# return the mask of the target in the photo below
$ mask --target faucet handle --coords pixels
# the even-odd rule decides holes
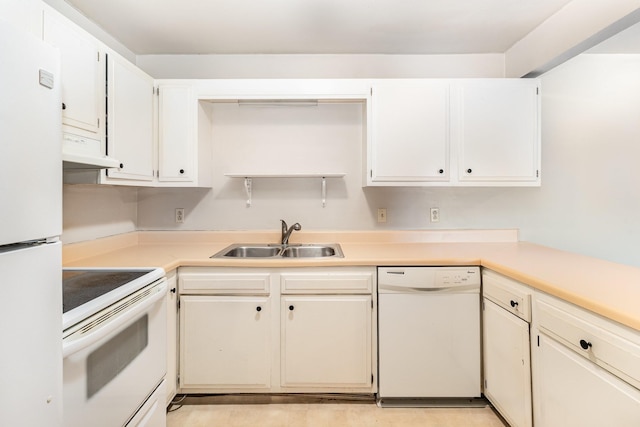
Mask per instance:
[[[281,219],[280,222],[281,220],[281,227],[283,231],[284,234],[287,231],[288,227],[288,226],[285,220]]]

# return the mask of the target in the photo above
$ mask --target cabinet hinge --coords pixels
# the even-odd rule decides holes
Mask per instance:
[[[100,53],[98,50],[97,55],[97,62],[100,62]]]
[[[486,391],[487,387],[487,381],[485,378],[484,383],[484,388]]]
[[[373,88],[370,88],[370,94],[372,97],[373,92]]]
[[[482,311],[485,311],[485,303],[483,299],[482,304]]]
[[[537,335],[537,346],[540,347],[540,337],[541,336]]]
[[[178,309],[180,309],[181,303],[180,304],[180,299],[177,300],[177,305]]]
[[[99,129],[100,125],[100,118],[97,118],[97,126]]]
[[[539,89],[540,88],[536,87],[536,95],[539,95]]]
[[[373,310],[374,307],[373,300],[371,300],[371,307]]]
[[[375,383],[374,382],[374,376],[372,372],[371,377],[371,384]]]
[[[536,178],[540,177],[539,176],[539,170],[536,170]]]
[[[372,179],[373,172],[371,168],[370,172],[370,176]]]

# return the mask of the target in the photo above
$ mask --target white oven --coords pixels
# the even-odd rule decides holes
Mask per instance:
[[[108,426],[165,426],[165,389],[162,382],[166,373],[166,279],[162,278],[154,281],[103,308],[63,331],[63,418],[65,427]]]

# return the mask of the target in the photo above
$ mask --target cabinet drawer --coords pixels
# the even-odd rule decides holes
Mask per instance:
[[[186,270],[188,271],[179,271],[179,286],[181,294],[242,294],[265,295],[269,294],[270,290],[270,272],[235,272],[231,271],[227,272],[199,272]]]
[[[526,321],[531,323],[531,289],[524,285],[518,282],[491,271],[483,270],[482,280],[483,288],[483,296],[517,316]]]
[[[332,270],[325,272],[283,272],[280,277],[281,290],[283,294],[308,294],[329,293],[334,294],[338,293],[351,294],[369,294],[373,292],[374,274],[373,270],[368,269],[359,271],[340,271]]]
[[[637,388],[640,388],[640,333],[627,329],[622,326],[601,318],[572,305],[550,298],[542,300],[536,300],[536,317],[540,331],[563,344],[583,357],[588,359]]]

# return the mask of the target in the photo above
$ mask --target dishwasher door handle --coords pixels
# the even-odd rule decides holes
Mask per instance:
[[[473,284],[471,285],[451,286],[431,287],[426,288],[406,286],[405,285],[397,286],[389,284],[379,284],[378,289],[383,291],[385,290],[394,291],[394,293],[466,293],[479,292],[481,286]]]

